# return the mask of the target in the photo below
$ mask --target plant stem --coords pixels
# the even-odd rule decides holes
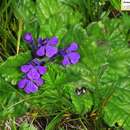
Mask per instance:
[[[17,56],[19,52],[20,40],[22,32],[22,30],[23,20],[21,19],[19,19],[19,29],[18,33],[17,46],[16,50],[17,54]]]

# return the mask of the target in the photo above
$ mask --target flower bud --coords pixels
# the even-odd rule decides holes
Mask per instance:
[[[31,33],[25,33],[23,37],[23,40],[27,43],[33,43],[33,38]]]

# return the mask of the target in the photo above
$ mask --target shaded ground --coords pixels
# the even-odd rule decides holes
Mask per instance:
[[[118,124],[115,124],[115,127],[110,127],[108,126],[102,121],[102,124],[98,124],[96,120],[95,115],[91,116],[93,117],[88,116],[88,117],[81,120],[82,119],[77,116],[79,115],[71,115],[67,116],[65,115],[62,119],[59,124],[57,124],[56,128],[53,130],[58,130],[58,128],[63,128],[63,130],[124,130],[123,128],[119,128]],[[39,117],[35,119],[31,119],[33,118],[27,115],[20,117],[16,119],[15,123],[16,127],[17,130],[19,130],[19,128],[21,125],[21,124],[25,123],[25,122],[29,124],[33,124],[36,129],[39,130],[45,130],[46,127],[53,118],[54,117]],[[1,130],[5,129],[6,130],[12,130],[11,127],[12,120],[8,121],[7,120],[4,124],[3,128],[1,128],[0,129]],[[101,120],[99,121],[100,123],[101,121]]]

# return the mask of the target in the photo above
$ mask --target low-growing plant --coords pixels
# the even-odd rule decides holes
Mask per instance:
[[[52,0],[31,0],[19,1],[6,1],[0,7],[4,6],[5,7],[0,16],[0,20],[2,21],[1,32],[3,38],[0,47],[1,50],[0,55],[0,107],[0,127],[3,129],[10,129],[8,128],[24,130],[27,129],[37,129],[39,128],[47,130],[63,130],[67,129],[86,130],[102,130],[106,129],[111,130],[129,130],[130,112],[129,97],[130,87],[129,77],[130,65],[130,48],[129,44],[130,38],[129,30],[130,26],[129,22],[130,18],[128,15],[123,13],[119,18],[110,19],[104,16],[101,16],[106,5],[106,1],[105,0],[93,2],[89,0],[74,1]],[[7,32],[15,26],[4,25],[5,21],[9,23],[8,14],[8,10],[11,10],[10,17],[14,17],[16,30],[7,37],[6,36]],[[119,7],[118,0],[107,1],[112,6],[107,6],[107,8],[114,6],[118,11]],[[8,46],[7,41],[13,43]],[[10,51],[10,48],[14,49],[14,52]],[[105,12],[111,12],[111,9]],[[9,56],[15,54],[15,56]],[[6,13],[6,18],[4,17]]]
[[[75,39],[75,43],[71,44],[71,46],[65,45],[61,42],[56,46],[61,50],[57,51],[56,47],[52,46],[55,51],[50,50],[48,53],[47,47],[51,45],[56,45],[59,40],[55,37],[49,40],[50,39],[38,39],[37,43],[29,32],[24,35],[24,39],[33,50],[33,54],[31,51],[25,52],[15,56],[9,57],[7,61],[0,65],[0,91],[1,95],[0,102],[1,100],[0,114],[1,120],[20,116],[28,112],[35,119],[40,116],[48,116],[55,115],[54,119],[47,125],[46,130],[63,129],[64,125],[67,124],[66,118],[79,121],[80,128],[89,129],[91,124],[93,129],[103,129],[105,123],[108,127],[129,130],[130,126],[129,125],[129,88],[130,52],[128,41],[128,36],[129,24],[123,21],[129,17],[125,15],[119,19],[112,19],[104,18],[102,21],[91,23],[85,31],[82,27],[77,28],[67,35],[63,35],[64,42],[70,35],[72,40]],[[72,56],[73,51],[77,50],[78,45],[79,49],[80,59]],[[31,80],[32,83],[22,81],[22,84],[17,85],[20,80],[23,76]],[[40,76],[42,83],[33,81]],[[24,88],[25,92],[19,89],[17,86]],[[64,49],[63,48],[68,46],[72,50]],[[47,67],[47,71],[43,66],[43,63]],[[35,57],[38,61],[32,61]],[[62,56],[64,59],[61,65]],[[41,71],[37,70],[41,66]],[[43,85],[43,78],[45,82]],[[75,117],[71,118],[73,114]],[[21,71],[19,70],[22,65]],[[73,63],[76,65],[71,65]],[[76,128],[78,128],[75,123]],[[24,93],[26,92],[31,94]]]

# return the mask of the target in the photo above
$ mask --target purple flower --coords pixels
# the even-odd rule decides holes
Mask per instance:
[[[36,93],[34,92],[38,91],[38,87],[42,85],[44,82],[41,78],[40,78],[36,80],[32,80],[28,78],[24,78],[22,79],[18,82],[18,86],[20,89],[24,89],[24,90],[27,94],[32,93]]]
[[[41,66],[39,61],[36,59],[33,60],[28,64],[21,66],[21,70],[24,74],[25,72],[25,74],[24,78],[19,81],[18,83],[18,87],[22,89],[25,89],[23,90],[27,93],[33,93],[37,91],[39,86],[41,86],[44,82],[41,77],[42,75],[46,73],[47,70],[45,66]]]
[[[75,64],[79,61],[80,57],[80,54],[76,52],[78,48],[78,47],[77,43],[71,43],[71,45],[69,47],[62,50],[61,51],[60,53],[64,58],[62,62],[63,65],[65,66],[71,64]]]
[[[24,34],[23,39],[26,43],[33,43],[33,39],[32,34],[27,32],[27,33]]]
[[[39,38],[38,41],[38,50],[36,51],[36,55],[39,56],[46,56],[50,58],[54,56],[58,51],[59,50],[55,47],[58,42],[58,38],[57,37],[53,37],[50,39],[45,39]]]
[[[27,76],[28,78],[33,80],[41,78],[40,77],[40,76],[46,73],[47,69],[45,66],[42,66],[39,64],[36,65],[34,62],[32,62],[29,64],[21,66],[21,71],[26,74],[27,74]]]

